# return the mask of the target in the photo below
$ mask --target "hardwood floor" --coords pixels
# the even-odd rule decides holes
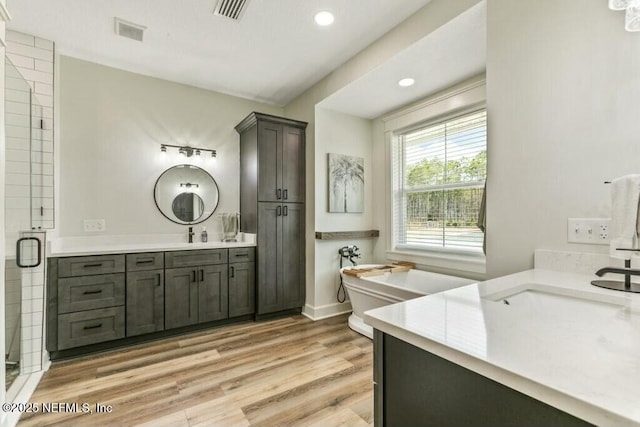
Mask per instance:
[[[31,400],[41,410],[36,414],[24,414],[18,426],[177,426],[365,426],[373,424],[372,341],[348,329],[346,315],[313,322],[301,315],[271,321],[234,325],[63,362],[56,362],[44,376]],[[57,407],[71,412],[43,413],[42,403],[68,403]],[[111,412],[96,413],[96,404],[113,406]],[[82,413],[82,403],[87,403],[93,413]],[[79,403],[77,411],[73,408],[72,403]]]

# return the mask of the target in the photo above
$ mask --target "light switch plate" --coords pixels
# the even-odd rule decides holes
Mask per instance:
[[[100,232],[105,231],[106,227],[106,224],[104,219],[85,219],[84,222],[84,232]]]
[[[607,245],[610,243],[610,232],[611,218],[568,218],[567,237],[568,242],[573,243]]]

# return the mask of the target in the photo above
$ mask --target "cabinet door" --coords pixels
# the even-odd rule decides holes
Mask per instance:
[[[304,130],[292,127],[284,126],[283,131],[282,162],[281,172],[282,176],[282,202],[304,202],[305,196],[305,163]]]
[[[198,323],[201,323],[228,318],[228,292],[227,265],[210,265],[197,268],[198,282]]]
[[[278,280],[280,259],[279,252],[281,249],[282,206],[278,203],[258,203],[258,232],[257,236],[258,248],[257,259],[258,257],[257,290],[257,314],[264,314],[283,310],[282,282]]]
[[[283,204],[282,229],[281,260],[282,266],[280,278],[283,288],[283,309],[302,307],[305,301],[305,246],[304,237],[305,233],[304,224],[304,205],[298,204]]]
[[[151,270],[145,271],[131,272],[127,273],[126,308],[126,336],[132,336],[164,330],[164,281],[163,270]]]
[[[234,263],[229,265],[229,317],[233,317],[255,313],[255,262],[247,262],[245,263]]]
[[[196,324],[198,321],[198,292],[197,273],[196,268],[176,268],[165,270],[165,329],[169,329]]]
[[[279,201],[282,197],[281,176],[280,171],[282,159],[282,132],[283,126],[273,123],[260,121],[258,125],[258,201]]]

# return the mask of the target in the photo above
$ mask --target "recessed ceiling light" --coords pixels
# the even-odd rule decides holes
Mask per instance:
[[[416,81],[412,78],[404,78],[398,81],[398,85],[402,87],[407,87],[412,86],[415,82]]]
[[[320,26],[327,26],[331,25],[334,21],[334,16],[331,12],[327,11],[321,11],[317,13],[316,14],[314,18],[315,22]]]

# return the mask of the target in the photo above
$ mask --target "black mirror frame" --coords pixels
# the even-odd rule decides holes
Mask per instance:
[[[217,208],[219,204],[220,200],[220,192],[217,183],[213,177],[207,171],[200,167],[195,165],[187,164],[180,164],[178,165],[174,165],[162,172],[159,177],[158,177],[154,186],[153,195],[155,204],[159,212],[166,218],[172,222],[177,224],[184,225],[193,225],[201,223],[205,221],[211,217]],[[199,169],[209,177],[215,187],[218,194],[217,200],[215,205],[208,216],[197,221],[187,222],[186,221],[182,222],[177,221],[169,217],[160,207],[157,200],[156,195],[156,191],[159,182],[162,177],[168,172],[174,169],[186,166]],[[206,209],[206,203],[205,206]]]

